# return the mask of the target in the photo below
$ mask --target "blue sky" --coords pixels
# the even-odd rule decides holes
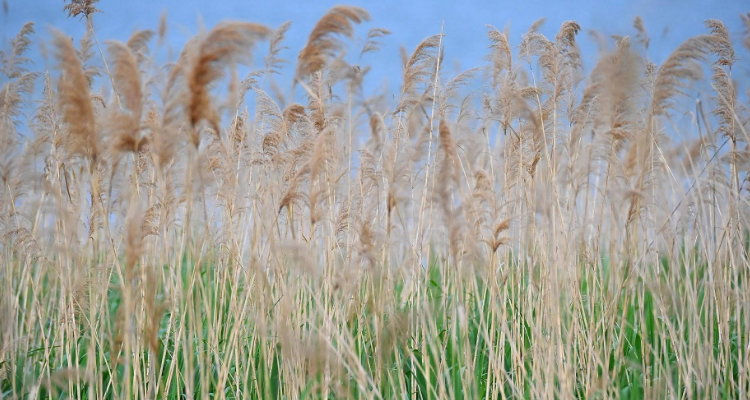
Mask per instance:
[[[95,26],[100,38],[126,39],[134,29],[157,28],[161,12],[167,12],[171,30],[170,39],[174,47],[180,48],[187,38],[198,31],[200,18],[208,28],[224,19],[236,19],[262,23],[275,27],[287,20],[293,21],[288,37],[289,59],[302,47],[315,21],[333,5],[345,3],[363,7],[371,13],[372,20],[367,27],[384,27],[394,33],[386,40],[388,56],[398,59],[398,47],[403,44],[410,50],[424,38],[440,31],[441,23],[445,22],[445,41],[447,61],[459,60],[465,68],[476,66],[486,52],[486,23],[503,29],[507,23],[510,27],[512,44],[520,44],[520,37],[535,20],[544,17],[548,19],[541,32],[552,36],[564,20],[576,20],[585,29],[592,29],[607,34],[633,34],[632,21],[638,14],[642,17],[652,37],[652,57],[659,58],[686,38],[706,31],[701,22],[708,18],[722,19],[738,39],[742,29],[738,14],[750,11],[750,2],[738,0],[663,0],[599,1],[595,0],[573,1],[537,0],[517,1],[393,1],[257,1],[251,0],[229,1],[179,0],[158,1],[138,0],[101,0],[97,5],[103,12],[95,15]],[[6,40],[14,35],[25,22],[34,21],[43,35],[45,27],[55,27],[76,37],[83,33],[84,23],[76,19],[68,19],[61,0],[7,0],[9,13],[3,16],[2,38]],[[664,39],[660,35],[666,27],[669,31]],[[359,33],[364,36],[366,29],[361,29]]]
[[[540,31],[552,38],[563,21],[575,20],[586,30],[591,29],[606,34],[633,35],[632,20],[641,15],[652,39],[648,57],[659,64],[679,43],[689,37],[706,32],[702,22],[708,18],[717,18],[725,22],[738,45],[743,31],[739,15],[750,10],[750,2],[737,0],[706,0],[556,1],[552,0],[498,1],[372,1],[351,0],[344,3],[365,7],[371,14],[372,20],[359,28],[357,33],[361,41],[370,27],[383,27],[394,33],[383,40],[384,46],[380,53],[366,56],[362,63],[373,66],[368,85],[388,83],[393,88],[398,88],[400,77],[399,46],[405,46],[410,52],[425,37],[439,32],[444,22],[446,71],[452,74],[457,64],[463,69],[484,65],[483,58],[487,52],[486,24],[493,25],[502,30],[509,25],[511,45],[518,46],[521,36],[535,20],[545,17],[547,21]],[[171,0],[166,1],[128,0],[101,0],[97,5],[103,12],[95,15],[94,23],[99,39],[126,39],[136,29],[156,29],[161,14],[166,11],[169,25],[168,43],[177,54],[189,37],[198,32],[201,22],[209,28],[220,21],[230,19],[258,22],[275,27],[288,20],[293,21],[285,44],[290,48],[281,55],[293,61],[315,22],[331,7],[342,2],[320,1],[292,1],[278,2],[247,0],[233,1]],[[75,18],[67,18],[62,0],[7,0],[8,13],[2,16],[0,35],[4,47],[26,21],[36,22],[38,44],[40,36],[49,38],[49,27],[54,27],[78,39],[84,33],[85,22]],[[584,53],[585,67],[591,68],[597,53],[592,42],[586,35],[579,35],[579,42]],[[50,68],[37,56],[36,70]],[[266,52],[263,47],[257,58]],[[360,44],[351,52],[358,52]],[[294,70],[291,64],[286,70]]]

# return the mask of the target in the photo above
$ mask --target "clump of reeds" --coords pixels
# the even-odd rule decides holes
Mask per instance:
[[[249,22],[223,22],[191,39],[174,58],[169,48],[166,14],[155,31],[138,30],[126,40],[98,41],[93,21],[103,3],[71,0],[64,11],[85,18],[87,34],[78,42],[58,31],[40,35],[27,23],[0,56],[0,393],[15,398],[401,398],[743,398],[750,388],[750,314],[748,239],[748,90],[742,78],[750,32],[735,46],[733,33],[719,20],[706,20],[707,32],[681,43],[659,66],[649,60],[651,41],[642,18],[620,37],[589,33],[599,48],[598,60],[587,70],[579,46],[586,28],[571,20],[562,24],[554,38],[543,36],[540,19],[519,39],[489,26],[485,65],[455,73],[447,72],[442,29],[420,42],[411,54],[402,48],[400,88],[394,95],[370,90],[371,55],[390,60],[394,37],[388,29],[369,26],[370,16],[363,8],[336,5],[317,21],[291,68],[286,38],[291,22],[272,28]],[[51,71],[36,71],[28,52],[50,40],[56,61]],[[251,56],[263,58],[263,68],[255,69]],[[750,15],[741,16],[745,29],[750,29]]]

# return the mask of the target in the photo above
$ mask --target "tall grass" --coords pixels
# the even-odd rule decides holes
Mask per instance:
[[[0,393],[11,398],[247,398],[270,399],[345,398],[382,399],[547,398],[747,398],[750,393],[750,277],[748,221],[748,113],[744,64],[721,21],[707,20],[705,34],[686,40],[659,66],[645,58],[650,39],[641,19],[636,19],[632,37],[601,38],[597,63],[585,72],[576,42],[582,26],[568,21],[549,39],[532,27],[518,42],[489,26],[487,58],[476,67],[456,75],[444,71],[442,32],[427,38],[411,52],[403,50],[400,92],[366,95],[363,86],[371,67],[350,64],[354,58],[366,63],[389,30],[359,26],[371,18],[365,9],[337,6],[320,18],[296,61],[281,59],[288,22],[275,29],[251,22],[225,22],[192,38],[175,59],[159,62],[168,31],[165,18],[156,32],[138,31],[126,42],[97,40],[92,22],[96,1],[77,0],[65,5],[71,16],[85,17],[88,33],[78,44],[56,30],[48,42],[57,63],[55,70],[33,72],[25,55],[33,40],[44,41],[29,22],[3,52],[0,107]],[[264,67],[241,77],[241,72],[262,58]],[[277,83],[285,67],[294,71],[287,85]],[[702,101],[690,101],[700,87]],[[349,40],[361,33],[364,45]],[[750,51],[750,34],[741,43]]]

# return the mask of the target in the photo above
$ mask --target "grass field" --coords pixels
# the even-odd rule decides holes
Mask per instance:
[[[389,30],[373,28],[367,10],[338,5],[320,18],[296,60],[281,59],[288,23],[273,28],[250,22],[225,22],[198,34],[172,58],[166,57],[167,16],[155,30],[136,31],[126,43],[96,37],[96,0],[72,0],[63,9],[88,27],[86,36],[76,42],[61,32],[39,33],[31,22],[3,50],[0,102],[0,397],[24,399],[239,398],[267,399],[660,398],[746,399],[750,394],[750,173],[748,86],[749,32],[736,43],[721,21],[706,20],[705,34],[687,40],[658,66],[646,59],[649,35],[640,18],[620,37],[590,36],[602,43],[596,64],[583,69],[577,41],[583,33],[576,22],[565,22],[553,39],[539,34],[537,25],[512,44],[506,33],[488,26],[486,59],[458,75],[444,69],[441,32],[402,52],[400,89],[393,93],[363,91],[372,58]],[[37,72],[25,55],[42,42],[56,68]],[[750,29],[750,14],[737,17]]]

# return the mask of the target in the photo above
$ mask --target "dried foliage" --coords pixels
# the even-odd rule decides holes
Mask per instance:
[[[91,95],[88,89],[88,79],[78,54],[73,46],[70,38],[60,32],[54,32],[54,42],[61,75],[58,82],[59,107],[63,120],[66,124],[69,137],[68,145],[70,153],[88,156],[95,163],[99,154],[99,147],[94,108]]]
[[[65,0],[70,3],[64,6],[64,10],[68,12],[68,17],[78,17],[76,16],[88,17],[92,14],[101,11],[94,6],[100,0]]]
[[[354,25],[370,19],[369,13],[362,8],[350,6],[335,6],[324,15],[316,24],[310,34],[305,46],[299,53],[297,65],[297,77],[306,77],[322,69],[330,59],[335,57],[335,54],[343,48],[343,44],[338,35],[350,38],[354,35]]]
[[[454,72],[445,68],[442,33],[425,38],[411,54],[401,49],[401,90],[393,95],[374,88],[367,76],[372,55],[391,57],[386,29],[368,27],[369,13],[353,6],[335,6],[316,23],[293,68],[287,64],[290,21],[273,30],[253,22],[224,22],[194,37],[173,58],[164,14],[156,30],[137,30],[125,41],[104,41],[101,53],[90,19],[97,1],[70,1],[64,6],[69,15],[86,17],[87,32],[79,42],[53,30],[54,70],[46,71],[30,62],[38,36],[29,22],[0,54],[0,394],[14,398],[438,398],[741,398],[747,393],[750,265],[748,254],[750,167],[748,96],[742,46],[720,20],[705,21],[706,34],[686,40],[658,66],[648,59],[650,40],[643,20],[636,17],[628,37],[592,34],[600,53],[590,69],[584,68],[577,42],[582,26],[570,20],[551,39],[542,34],[537,20],[516,44],[509,34],[488,26],[486,66]],[[750,14],[740,17],[750,30]],[[750,49],[747,31],[741,44]],[[263,57],[257,69],[252,56]]]
[[[223,69],[229,67],[238,62],[248,62],[251,50],[257,41],[266,37],[271,33],[270,29],[262,25],[243,22],[230,22],[218,25],[201,40],[197,47],[187,79],[190,96],[188,107],[189,119],[194,130],[199,122],[206,120],[217,135],[220,133],[219,122],[219,117],[212,105],[209,93],[209,85],[222,76]],[[197,146],[197,142],[193,138],[193,144]]]

